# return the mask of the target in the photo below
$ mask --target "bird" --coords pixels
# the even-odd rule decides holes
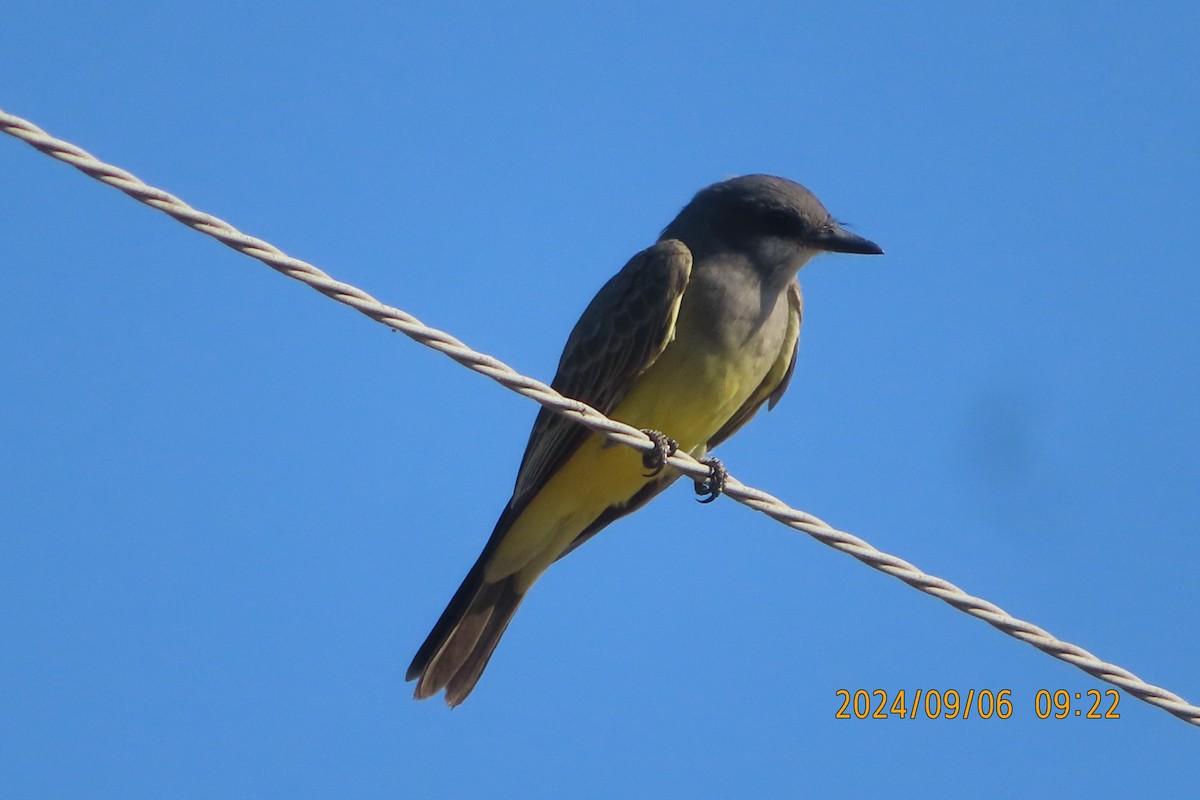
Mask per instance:
[[[696,482],[696,491],[710,501],[720,493],[727,473],[708,453],[747,423],[763,405],[773,409],[789,386],[795,367],[803,307],[797,272],[819,253],[883,254],[879,245],[845,229],[806,187],[785,178],[755,173],[725,180],[701,189],[666,227],[653,245],[635,255],[597,292],[568,337],[551,385],[561,394],[585,402],[606,415],[645,431],[656,447],[644,456],[543,407],[534,421],[511,496],[483,550],[411,662],[405,680],[416,681],[414,697],[424,700],[442,691],[449,707],[460,705],[474,689],[508,625],[535,581],[554,563],[619,518],[638,510],[681,476],[663,462],[673,452],[683,451],[711,466],[709,479]]]

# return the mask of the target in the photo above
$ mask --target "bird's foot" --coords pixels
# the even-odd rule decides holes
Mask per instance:
[[[646,429],[641,431],[655,443],[655,449],[644,453],[642,459],[643,467],[649,471],[643,477],[654,477],[661,473],[666,465],[666,460],[677,451],[678,443],[674,440],[655,430]]]
[[[698,502],[707,504],[712,502],[723,493],[729,474],[721,461],[716,458],[711,457],[702,459],[700,463],[704,464],[710,468],[710,472],[707,478],[695,481],[695,493],[699,495]]]

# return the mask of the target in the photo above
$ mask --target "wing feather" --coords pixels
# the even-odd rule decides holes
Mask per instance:
[[[583,401],[607,415],[618,405],[644,371],[651,366],[673,337],[679,306],[690,275],[692,260],[690,251],[678,240],[665,240],[637,254],[595,295],[566,342],[552,386],[562,394]],[[534,423],[518,474],[511,507],[517,513],[527,499],[535,495],[580,445],[590,433],[585,427],[543,407]]]

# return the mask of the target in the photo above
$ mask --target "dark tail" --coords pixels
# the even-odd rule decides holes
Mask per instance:
[[[417,680],[414,697],[425,700],[445,688],[445,702],[452,707],[459,705],[473,690],[501,637],[524,597],[517,589],[515,574],[490,584],[484,581],[484,559],[482,555],[462,583],[408,668],[406,680]]]

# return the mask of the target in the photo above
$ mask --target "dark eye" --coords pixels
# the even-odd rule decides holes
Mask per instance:
[[[762,221],[765,233],[778,236],[792,236],[798,233],[800,228],[800,221],[794,214],[782,209],[771,209],[763,215]]]
[[[802,238],[803,228],[803,221],[795,212],[785,207],[747,202],[726,209],[720,222],[720,227],[727,236],[736,237],[758,236],[783,238],[788,239]]]

